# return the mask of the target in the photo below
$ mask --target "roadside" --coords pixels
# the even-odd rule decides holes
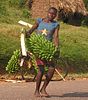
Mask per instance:
[[[15,76],[15,74],[0,74],[0,82],[10,82],[15,83],[19,83],[23,82],[21,83],[28,82],[33,82],[33,78],[34,76],[30,74],[30,76],[28,76],[24,79],[26,80],[22,80],[21,75],[19,75],[19,74]],[[72,73],[74,74],[68,74],[66,78],[65,77],[65,81],[78,80],[88,80],[88,73],[84,74],[78,74]],[[58,77],[57,79],[58,76],[54,77],[53,76],[52,81],[57,81]],[[44,76],[43,79],[44,81]],[[62,81],[64,81],[63,79]]]

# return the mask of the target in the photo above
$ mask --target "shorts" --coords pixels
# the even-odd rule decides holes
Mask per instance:
[[[53,61],[49,61],[38,59],[36,59],[36,63],[37,65],[41,65],[51,67],[55,67],[55,65]]]

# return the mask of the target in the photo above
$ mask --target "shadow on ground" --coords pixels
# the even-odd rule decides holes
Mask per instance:
[[[88,97],[88,92],[76,92],[72,93],[68,93],[61,96],[59,97]]]

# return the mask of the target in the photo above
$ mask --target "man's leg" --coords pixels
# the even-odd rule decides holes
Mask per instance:
[[[42,65],[38,65],[38,72],[36,78],[36,87],[35,92],[35,96],[39,97],[40,95],[39,91],[42,78],[44,71],[44,66]]]
[[[50,81],[53,76],[55,68],[53,67],[49,67],[48,71],[46,75],[46,80],[45,80],[43,85],[40,91],[41,92],[41,96],[47,96],[45,97],[49,96],[46,91],[46,88]]]

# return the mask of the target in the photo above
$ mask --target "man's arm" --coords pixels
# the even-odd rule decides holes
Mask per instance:
[[[26,32],[26,37],[29,37],[30,35],[30,33],[31,35],[33,31],[38,27],[39,23],[38,22],[34,22],[36,23],[32,26],[33,27]]]
[[[57,48],[59,44],[59,30],[60,26],[56,26],[58,27],[56,28],[53,36],[53,42]]]

